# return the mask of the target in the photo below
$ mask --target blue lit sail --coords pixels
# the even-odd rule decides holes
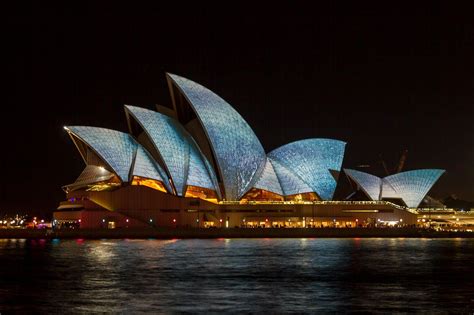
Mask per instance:
[[[359,171],[349,169],[345,169],[346,174],[355,181],[372,200],[381,200],[391,198],[401,198],[409,208],[414,208],[418,207],[431,188],[445,171],[438,169],[423,169],[408,171],[392,175],[382,178]]]
[[[313,192],[313,189],[309,186],[300,178],[296,175],[290,170],[278,162],[273,160],[270,157],[269,160],[271,163],[277,176],[281,186],[284,196],[287,196],[299,194]]]
[[[382,184],[382,179],[376,176],[363,172],[351,169],[344,169],[344,172],[361,187],[362,190],[373,200],[379,200],[380,196],[380,191]]]
[[[206,158],[202,155],[197,146],[192,139],[189,139],[190,151],[190,158],[189,171],[187,181],[187,185],[196,186],[210,189],[215,190],[221,199],[218,187],[217,179],[208,162]]]
[[[275,172],[274,168],[269,159],[268,158],[264,169],[264,170],[261,175],[257,182],[255,183],[254,187],[260,189],[266,190],[280,195],[284,195],[284,194],[279,181]]]
[[[141,126],[146,133],[160,155],[172,179],[178,195],[184,196],[187,184],[206,188],[216,191],[219,196],[218,184],[214,173],[206,166],[205,157],[201,154],[194,141],[189,134],[179,122],[173,118],[154,111],[138,107],[126,105],[125,108],[136,120]]]
[[[220,97],[208,89],[192,81],[169,73],[168,76],[188,101],[196,114],[206,134],[214,153],[224,186],[226,200],[238,200],[250,189],[259,178],[265,167],[266,157],[264,150],[258,139],[250,127],[237,111]]]
[[[137,144],[137,150],[135,158],[132,176],[137,176],[154,180],[161,181],[169,192],[172,191],[169,185],[166,174],[162,168],[156,163],[148,152],[139,144]]]
[[[272,161],[278,162],[290,170],[301,179],[323,200],[331,200],[333,196],[337,183],[329,170],[340,171],[344,154],[345,142],[329,139],[307,139],[290,143],[276,149],[268,154]]]
[[[404,201],[407,206],[411,208],[417,208],[418,206],[434,184],[444,172],[444,170],[438,169],[419,169],[395,174],[384,178],[384,181],[390,184],[393,188]],[[384,194],[382,191],[382,195],[384,198]]]
[[[65,129],[81,140],[94,150],[97,154],[117,175],[123,182],[129,182],[129,173],[135,153],[138,145],[130,135],[119,131],[104,128],[81,126],[70,126]]]

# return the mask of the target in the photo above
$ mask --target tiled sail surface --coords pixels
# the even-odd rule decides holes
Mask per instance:
[[[362,190],[373,200],[379,200],[380,196],[380,191],[382,184],[382,179],[376,176],[363,172],[351,169],[344,169],[344,172],[361,187]]]
[[[193,185],[216,190],[217,180],[215,180],[215,184],[210,174],[203,157],[189,134],[179,122],[173,118],[154,111],[138,107],[126,105],[126,108],[142,127],[145,131],[159,153],[172,179],[178,195],[184,196],[186,185]]]
[[[142,127],[149,137],[157,150],[160,154],[167,169],[172,179],[178,195],[183,196],[186,183],[186,178],[189,165],[189,147],[186,141],[186,136],[183,127],[174,119],[165,115],[143,108],[127,105],[126,108],[135,118]]]
[[[401,198],[398,193],[397,193],[389,182],[384,178],[382,180],[382,186],[381,197],[382,199],[387,198]]]
[[[280,195],[284,195],[283,191],[281,187],[273,166],[269,160],[267,158],[267,161],[265,165],[265,167],[260,177],[256,183],[254,185],[255,188],[266,190]]]
[[[195,112],[211,144],[222,178],[225,190],[226,200],[238,200],[251,188],[259,177],[265,166],[266,156],[263,148],[253,131],[243,118],[226,101],[208,89],[192,81],[172,74],[167,74],[188,101]]]
[[[187,180],[187,185],[197,186],[200,187],[207,188],[212,190],[216,190],[217,184],[217,180],[214,174],[214,177],[212,180],[208,170],[208,168],[203,159],[205,159],[197,147],[191,139],[190,142],[190,157],[189,172]]]
[[[103,128],[80,126],[72,126],[65,128],[92,148],[106,164],[108,164],[117,175],[123,182],[128,182],[129,173],[137,146],[137,144],[129,134],[124,133],[117,131]]]
[[[277,176],[281,186],[284,196],[287,196],[304,193],[313,192],[313,189],[307,185],[304,181],[280,163],[269,158],[269,160],[271,163]]]
[[[137,176],[155,180],[163,182],[164,185],[168,191],[172,191],[169,185],[166,174],[162,168],[156,163],[148,152],[139,144],[137,144],[137,152],[135,158],[133,171],[131,176]]]
[[[331,174],[329,170],[333,170],[340,171],[344,154],[345,142],[329,139],[308,139],[290,143],[274,150],[267,155],[272,159],[286,167],[300,177],[307,185],[311,187],[313,192],[317,193],[320,198],[324,200],[331,200],[335,190],[337,182]]]
[[[394,189],[397,193],[404,201],[407,206],[411,208],[417,208],[430,189],[444,172],[444,170],[436,169],[420,169],[396,174],[384,178]]]
[[[211,181],[217,194],[218,199],[221,200],[222,198],[222,194],[220,190],[218,180],[215,173],[214,169],[203,153],[199,150],[198,146],[195,143],[194,148],[199,152],[199,156],[201,157],[204,164],[209,175]]]

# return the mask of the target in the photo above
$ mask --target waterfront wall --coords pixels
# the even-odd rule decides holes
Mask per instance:
[[[134,229],[131,228],[127,229],[66,229],[53,231],[47,230],[5,229],[0,230],[0,238],[80,238],[91,239],[114,238],[155,238],[159,239],[188,238],[350,238],[359,237],[363,238],[378,237],[390,238],[395,237],[402,237],[415,238],[419,237],[434,238],[451,238],[455,237],[470,238],[474,238],[474,233],[470,232],[459,232],[437,231],[414,228],[338,228],[304,229],[294,228],[290,229],[282,228],[258,228],[254,229],[226,228],[201,229],[195,228],[152,228]]]

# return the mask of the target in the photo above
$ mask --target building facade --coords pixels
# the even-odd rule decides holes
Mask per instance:
[[[90,228],[176,226],[199,227],[350,227],[383,224],[416,224],[416,215],[409,208],[417,205],[441,174],[442,170],[424,170],[401,173],[383,179],[353,170],[344,170],[367,193],[368,201],[334,201],[333,199],[343,161],[346,143],[338,140],[313,138],[292,142],[267,153],[251,128],[237,111],[223,99],[208,89],[188,79],[171,74],[166,74],[173,109],[157,106],[157,111],[128,105],[124,107],[129,131],[126,133],[105,128],[82,126],[69,126],[65,128],[85,162],[85,168],[74,183],[64,186],[67,198],[54,213],[54,221],[57,226],[75,226]],[[405,200],[405,207],[395,204],[386,199],[387,195]]]

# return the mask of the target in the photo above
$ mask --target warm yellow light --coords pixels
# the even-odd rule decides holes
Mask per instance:
[[[142,185],[159,191],[166,192],[166,190],[162,182],[154,180],[142,178],[140,177],[134,176],[132,181],[132,185]]]
[[[67,131],[69,131],[69,128],[67,126],[63,126],[63,129]]]
[[[218,203],[217,196],[215,191],[209,189],[196,186],[187,186],[185,197],[190,198],[198,198],[214,203]]]

